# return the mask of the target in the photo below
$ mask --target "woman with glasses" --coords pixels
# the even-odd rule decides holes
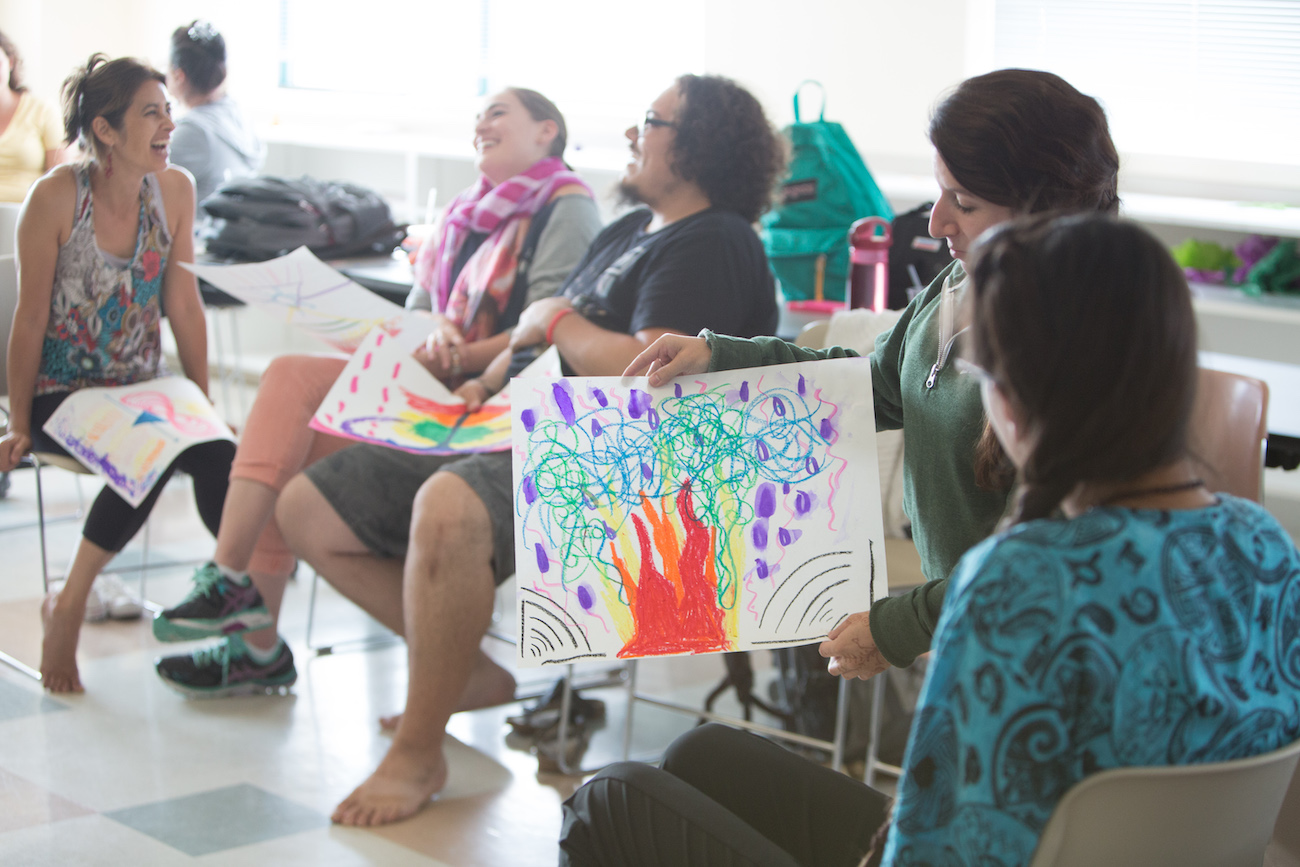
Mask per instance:
[[[832,674],[866,679],[892,665],[904,668],[929,649],[951,571],[966,550],[989,535],[1006,508],[1011,473],[984,418],[977,382],[954,367],[951,360],[967,334],[955,313],[968,288],[966,260],[976,238],[987,229],[1020,214],[1050,211],[1117,213],[1118,158],[1101,105],[1052,73],[1009,68],[966,80],[938,104],[928,132],[934,149],[934,175],[941,192],[930,216],[930,235],[946,239],[955,261],[907,306],[894,328],[878,337],[870,358],[877,430],[902,428],[904,437],[904,505],[927,583],[904,595],[878,600],[868,612],[853,615],[834,628],[821,648]],[[627,374],[648,373],[653,386],[681,374],[854,355],[838,346],[823,350],[804,349],[774,338],[743,340],[705,332],[700,338],[663,337],[628,367]]]
[[[451,388],[464,388],[507,344],[519,310],[534,300],[553,295],[599,230],[599,217],[589,186],[563,162],[567,132],[563,116],[551,101],[533,90],[509,88],[488,98],[474,126],[478,181],[452,201],[418,254],[408,308],[426,311],[433,321],[432,334],[414,357]],[[155,617],[153,632],[163,642],[222,637],[218,645],[158,660],[156,669],[168,685],[188,695],[223,696],[285,688],[297,679],[291,652],[275,631],[281,599],[296,561],[280,534],[272,511],[281,488],[304,467],[353,443],[315,431],[307,425],[348,359],[333,355],[287,355],[273,360],[264,374],[236,454],[214,559],[196,570],[193,589],[185,600]],[[520,255],[531,232],[536,240],[530,262]]]
[[[1028,864],[1061,796],[1086,776],[1108,768],[1200,764],[1264,754],[1300,739],[1300,553],[1277,521],[1257,504],[1207,490],[1188,457],[1188,429],[1198,381],[1195,319],[1185,278],[1158,240],[1135,224],[1095,215],[1025,217],[993,230],[974,247],[966,300],[972,325],[962,353],[995,435],[1017,471],[1018,485],[1000,532],[965,553],[950,580],[906,753],[890,827],[875,834],[890,805],[881,793],[750,734],[716,725],[696,729],[670,746],[661,769],[629,763],[605,769],[566,802],[561,863],[577,865],[658,863],[852,866],[874,847],[873,864]]]

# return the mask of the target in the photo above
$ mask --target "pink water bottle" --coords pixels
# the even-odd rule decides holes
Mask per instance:
[[[847,293],[850,308],[866,308],[879,312],[886,309],[888,294],[888,253],[892,237],[890,221],[877,217],[868,217],[855,221],[849,232],[850,256],[850,268]]]

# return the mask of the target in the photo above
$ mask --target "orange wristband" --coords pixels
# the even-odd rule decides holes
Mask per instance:
[[[559,309],[550,322],[545,335],[547,345],[554,344],[554,332],[558,324],[565,316],[577,312],[573,307]]]

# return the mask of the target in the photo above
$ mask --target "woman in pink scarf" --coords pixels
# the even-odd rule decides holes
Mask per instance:
[[[455,198],[420,251],[408,308],[428,310],[436,324],[427,342],[414,356],[451,388],[480,371],[507,345],[514,317],[529,302],[555,293],[600,227],[590,188],[563,163],[566,133],[564,117],[548,99],[531,90],[510,88],[489,98],[476,123],[474,142],[480,176],[476,184]],[[308,422],[347,360],[331,355],[294,355],[277,357],[265,371],[234,461],[214,559],[196,571],[193,590],[182,603],[157,615],[154,634],[165,642],[227,635],[219,645],[158,661],[158,671],[167,683],[185,693],[223,696],[287,686],[297,679],[290,652],[275,630],[283,592],[294,563],[273,519],[274,502],[284,484],[307,465],[352,443],[308,428]],[[530,226],[538,219],[545,220],[530,261],[519,261]]]

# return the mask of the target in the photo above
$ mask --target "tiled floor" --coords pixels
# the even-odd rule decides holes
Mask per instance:
[[[296,655],[300,680],[287,695],[204,701],[187,700],[165,688],[151,669],[154,656],[175,649],[155,642],[146,622],[88,624],[83,628],[79,661],[85,694],[69,697],[43,695],[38,684],[0,665],[0,865],[291,865],[547,865],[555,863],[561,802],[581,779],[539,771],[536,756],[507,746],[505,717],[520,710],[521,703],[452,717],[449,785],[439,800],[408,821],[372,831],[335,827],[327,819],[334,805],[373,768],[388,746],[376,717],[400,709],[406,683],[402,645],[314,657],[303,644],[309,583],[291,584],[281,628]],[[19,471],[0,514],[0,647],[32,665],[39,663],[40,562],[35,519],[32,471]],[[151,562],[186,561],[207,557],[213,546],[194,513],[186,480],[177,479],[160,500],[151,529]],[[723,673],[717,657],[641,663],[638,686],[696,702]],[[317,620],[318,642],[380,634],[380,629],[322,583]],[[694,720],[637,704],[633,755],[651,757]],[[583,761],[590,767],[621,757],[626,702],[618,689],[592,691],[608,703],[608,725],[595,735]],[[168,604],[185,594],[191,565],[150,571],[148,596]],[[46,476],[50,512],[69,516],[78,502],[72,476],[55,470]],[[80,521],[70,519],[51,525],[50,546],[55,567],[61,569],[79,533]],[[541,689],[556,673],[528,671],[519,675],[525,686]],[[488,650],[509,661],[513,646],[488,638]],[[139,561],[135,543],[118,560],[125,564]],[[86,480],[87,497],[98,486]]]

